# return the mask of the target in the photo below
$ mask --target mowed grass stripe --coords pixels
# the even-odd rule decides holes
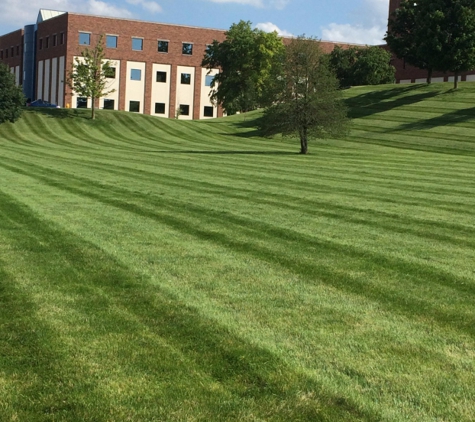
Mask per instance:
[[[61,351],[61,357],[52,355],[58,377],[69,381],[62,390],[64,395],[76,397],[77,404],[69,399],[55,405],[25,392],[7,411],[13,415],[12,408],[21,408],[20,416],[25,417],[41,403],[46,414],[64,412],[71,417],[93,420],[114,417],[124,419],[141,416],[141,409],[130,408],[130,402],[140,402],[157,416],[167,418],[174,413],[181,418],[209,418],[220,412],[233,419],[252,420],[253,415],[271,415],[275,420],[326,419],[331,416],[345,420],[373,420],[377,415],[366,414],[353,403],[325,392],[316,382],[286,368],[286,364],[267,352],[245,342],[155,287],[147,287],[139,274],[134,274],[96,247],[35,217],[27,208],[0,193],[2,211],[14,216],[11,229],[21,222],[23,236],[9,237],[13,247],[23,251],[27,268],[35,268],[49,277],[55,275],[56,283],[24,284],[23,289],[43,290],[40,296],[36,295],[28,309],[40,308],[43,317],[36,316],[35,329],[40,329],[53,311],[62,327],[43,327],[42,339],[52,350],[55,344]],[[94,389],[71,378],[73,371],[88,370],[94,375]],[[321,392],[319,396],[302,402],[298,398],[302,386]],[[196,413],[174,400],[176,394],[195,402],[199,407]],[[71,351],[77,360],[87,368],[70,368],[65,359]],[[40,378],[51,369],[49,365],[40,363],[36,368]],[[61,309],[52,309],[51,297],[59,297],[64,301]],[[131,354],[127,344],[131,341],[140,344],[141,352]],[[115,378],[129,395],[125,397],[113,387]],[[58,385],[51,384],[51,394],[57,396]],[[213,389],[202,388],[204,381],[215,385]],[[52,331],[57,337],[46,337],[43,331]],[[75,326],[78,315],[82,323],[80,327]],[[104,378],[103,370],[110,370],[109,377]],[[167,374],[159,384],[154,384],[163,374]],[[25,339],[29,347],[35,340]],[[6,280],[9,289],[14,280]],[[43,262],[38,266],[39,251]],[[24,327],[19,333],[31,330]],[[129,382],[121,381],[125,375]]]
[[[60,135],[69,118],[90,135],[91,141],[66,134],[68,145],[52,144],[24,120],[19,122],[22,140],[34,139],[33,146],[19,145],[8,124],[0,128],[9,134],[0,162],[8,215],[17,213],[3,243],[4,271],[14,283],[29,283],[25,291],[43,311],[43,323],[57,336],[56,345],[86,363],[77,366],[77,374],[95,373],[98,380],[98,401],[104,401],[104,413],[98,412],[99,421],[113,407],[114,420],[149,419],[152,414],[164,420],[375,420],[432,420],[469,421],[475,409],[473,349],[474,246],[472,157],[460,154],[460,141],[469,138],[471,129],[450,121],[419,132],[421,139],[403,139],[420,150],[401,149],[390,143],[393,133],[408,134],[417,123],[434,118],[426,114],[434,103],[452,113],[475,94],[462,83],[463,102],[444,92],[445,87],[385,87],[369,93],[367,88],[346,91],[362,106],[356,127],[369,129],[361,142],[355,142],[355,129],[346,141],[327,140],[313,144],[309,158],[291,154],[298,149],[294,143],[258,138],[252,115],[206,122],[188,122],[102,112],[95,124],[69,111],[51,128]],[[247,363],[242,371],[223,382],[218,374],[239,364],[234,360],[198,360],[180,349],[182,341],[200,353],[199,338],[174,323],[174,316],[191,309],[214,332]],[[72,416],[86,402],[93,403],[92,396],[69,389],[74,407],[49,408],[51,414]],[[26,243],[39,242],[31,251],[21,243],[20,220],[30,221],[13,204],[28,204],[36,219],[23,226],[26,233],[41,230]],[[278,375],[262,364],[258,388],[253,383],[252,367],[261,363],[246,353],[258,344],[258,354],[281,368]],[[176,310],[173,318],[163,320],[176,339],[163,335],[153,302]],[[108,280],[131,277],[136,286],[121,294],[119,285],[102,287],[101,274]],[[383,116],[399,115],[402,120],[386,133],[374,133]],[[107,126],[121,127],[118,139],[108,135]],[[379,103],[380,111],[364,110],[365,101]],[[74,295],[69,294],[71,275],[78,276]],[[40,398],[27,408],[35,412],[45,401]],[[383,137],[385,146],[366,143]],[[443,140],[449,124],[457,128]],[[54,111],[39,118],[53,121]],[[265,389],[278,395],[273,402]],[[430,150],[444,146],[443,154]],[[23,269],[14,264],[28,260]],[[8,410],[21,409],[21,402]],[[87,250],[87,261],[80,257]]]
[[[397,287],[388,299],[387,295],[388,285],[384,286],[386,294],[382,295],[377,286],[373,294],[365,278],[339,279],[331,268],[344,256],[347,265],[354,261],[356,271],[375,272],[377,268],[384,272],[398,268],[407,274],[416,273],[415,280],[406,275],[411,285],[420,276],[435,283],[454,288],[462,293],[473,293],[471,289],[475,287],[467,279],[455,277],[452,273],[443,274],[440,269],[431,271],[429,264],[406,261],[401,257],[394,258],[368,250],[361,251],[333,241],[320,239],[293,232],[289,229],[281,230],[272,225],[218,211],[213,212],[204,208],[187,204],[183,219],[176,211],[183,208],[173,200],[158,198],[153,210],[147,209],[151,202],[141,195],[111,187],[96,185],[95,193],[92,189],[93,184],[87,180],[82,187],[77,177],[73,187],[37,174],[35,177],[53,186],[106,203],[169,224],[176,229],[185,230],[191,234],[211,240],[230,247],[235,243],[236,250],[249,253],[253,250],[251,242],[235,242],[226,236],[221,237],[215,233],[211,234],[204,230],[196,229],[194,224],[188,223],[190,219],[201,220],[208,218],[213,226],[220,226],[219,232],[223,232],[231,226],[237,238],[242,237],[238,234],[241,230],[246,238],[265,239],[271,238],[290,241],[289,245],[285,245],[278,256],[277,250],[269,251],[256,248],[257,256],[266,259],[272,258],[273,262],[293,271],[298,270],[299,276],[307,276],[309,281],[321,280],[339,288],[347,289],[353,293],[358,293],[365,286],[365,295],[386,304],[394,305],[396,297],[400,295],[400,289],[408,280],[397,280]],[[438,306],[429,311],[437,321],[450,324],[454,323],[462,329],[473,331],[475,318],[470,317],[471,302],[468,303],[466,313],[462,316],[463,324],[450,312],[438,312]],[[319,253],[319,249],[327,251],[325,258],[335,263],[309,265],[299,259],[300,254],[289,257],[288,250],[293,250],[297,244],[301,252],[308,250],[304,255]],[[415,314],[422,307],[425,317],[428,309],[426,304],[410,301],[405,290],[400,302],[404,302],[403,311]],[[451,302],[457,302],[458,311],[467,298],[463,294],[457,301],[454,292],[448,294]],[[136,197],[139,204],[133,205],[130,200]],[[108,192],[111,199],[101,199]],[[327,252],[335,252],[335,258]],[[429,286],[425,294],[429,294],[431,290]],[[449,305],[444,302],[444,309]],[[89,185],[88,191],[84,190]]]

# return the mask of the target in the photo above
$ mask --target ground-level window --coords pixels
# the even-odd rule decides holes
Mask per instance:
[[[165,114],[165,103],[155,103],[155,113],[158,114]]]
[[[205,117],[214,117],[214,108],[211,106],[204,106],[204,113],[203,113]]]
[[[191,74],[187,73],[182,73],[181,76],[181,84],[191,84]]]
[[[87,108],[87,98],[85,97],[78,97],[77,100],[76,107],[79,108]]]
[[[180,115],[187,116],[189,116],[189,105],[186,105],[180,104],[179,109],[180,111]]]
[[[140,101],[130,101],[129,104],[129,111],[132,112],[140,112]]]
[[[167,72],[161,71],[157,71],[156,76],[156,82],[165,83],[167,82]]]
[[[104,109],[114,110],[115,108],[115,100],[113,99],[104,99]]]
[[[131,69],[131,73],[130,78],[131,80],[140,81],[141,79],[141,69]]]
[[[90,45],[91,41],[91,35],[90,33],[80,32],[79,35],[79,44],[82,45]]]

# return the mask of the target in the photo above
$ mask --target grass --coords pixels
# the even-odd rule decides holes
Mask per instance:
[[[0,421],[471,421],[475,412],[475,107],[475,85],[465,84],[456,93],[446,84],[354,88],[345,92],[354,126],[346,140],[325,140],[310,144],[310,156],[299,156],[297,143],[259,138],[254,114],[210,121],[185,122],[104,110],[94,123],[76,110],[27,110],[19,123],[0,125]]]

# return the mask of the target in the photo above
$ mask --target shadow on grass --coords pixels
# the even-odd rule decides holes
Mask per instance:
[[[138,388],[147,388],[144,379],[152,386],[170,376],[169,386],[153,397],[139,396],[137,401],[125,396],[122,406],[135,406],[137,411],[147,411],[149,416],[163,416],[163,407],[170,412],[178,412],[190,405],[189,411],[204,414],[211,420],[238,420],[238,416],[248,411],[263,421],[271,414],[274,421],[311,421],[324,420],[373,421],[380,420],[380,415],[365,411],[345,397],[333,395],[317,382],[290,367],[274,354],[237,336],[216,321],[207,318],[157,286],[149,285],[142,275],[134,272],[95,245],[59,227],[40,219],[28,208],[9,196],[0,192],[0,214],[8,216],[3,225],[2,235],[12,247],[21,253],[24,261],[34,274],[36,295],[40,291],[48,298],[75,297],[67,306],[78,317],[77,325],[70,334],[76,333],[71,350],[82,363],[73,371],[80,382],[89,379],[82,348],[91,354],[90,346],[96,344],[93,360],[98,369],[97,377],[108,378],[107,366],[112,358],[115,370],[128,376],[128,382],[139,380]],[[37,391],[25,391],[15,404],[19,410],[28,405],[33,420],[44,412],[45,400],[61,401],[63,408],[59,410],[49,409],[50,415],[69,420],[78,415],[74,408],[66,408],[73,398],[64,393],[57,379],[68,379],[69,371],[58,374],[55,366],[50,365],[49,360],[37,362],[42,382],[51,387],[46,398]],[[16,373],[16,378],[26,382],[28,377],[28,368],[15,361],[11,361],[11,371]],[[109,405],[94,393],[85,389],[81,391],[83,400],[95,402],[100,409]],[[114,343],[109,346],[116,352],[112,355],[100,346],[108,333]],[[37,350],[20,350],[20,359],[31,359],[35,362]],[[20,337],[35,325],[36,316],[27,313],[32,325],[18,328]],[[65,334],[67,323],[61,333],[51,333],[55,341]],[[61,313],[54,313],[55,324],[61,323]],[[14,335],[4,326],[4,336]],[[39,395],[37,402],[31,401],[32,394]],[[105,414],[114,409],[104,409]],[[303,400],[301,395],[312,398]],[[87,336],[79,337],[85,331]]]
[[[402,124],[393,130],[395,132],[402,131],[421,130],[425,130],[449,125],[453,125],[470,121],[475,121],[475,107],[471,107],[446,113],[445,114],[428,119],[415,121],[410,123]]]
[[[367,92],[345,100],[348,110],[348,116],[351,118],[360,118],[387,111],[403,106],[420,102],[433,97],[437,96],[441,93],[436,91],[423,92],[412,95],[406,95],[427,87],[427,84],[416,84],[411,86],[393,88],[388,90]]]
[[[195,150],[158,150],[156,151],[152,150],[149,152],[168,154],[192,154],[215,155],[302,155],[297,152],[279,151],[263,151],[241,150],[221,150],[217,151]]]

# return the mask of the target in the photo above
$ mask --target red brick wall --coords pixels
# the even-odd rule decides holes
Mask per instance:
[[[65,56],[67,62],[67,40],[68,14],[64,14],[38,24],[36,44],[36,75],[38,79],[38,62],[41,61],[50,60],[50,66],[49,85],[50,89],[47,96],[51,102],[52,85],[54,80],[56,80],[56,91],[58,94],[59,84],[61,80],[65,80],[65,75],[59,75],[59,60],[58,62],[56,78],[53,78],[52,69],[52,64],[51,59]],[[43,92],[37,95],[38,98],[45,98],[45,85],[43,82]],[[57,40],[56,46],[53,45],[53,38],[56,34]],[[61,33],[64,33],[64,43],[61,45]],[[39,48],[40,43],[42,39],[42,49]],[[46,39],[49,39],[47,48],[46,46]]]
[[[0,58],[3,51],[3,59],[0,59],[0,61],[6,64],[10,67],[20,66],[20,85],[23,80],[23,29],[18,30],[7,34],[0,37]],[[13,54],[11,53],[13,48]]]
[[[399,82],[402,80],[411,80],[412,84],[417,79],[427,78],[427,71],[415,67],[407,64],[401,59],[399,59],[395,56],[393,56],[392,63],[396,69],[396,81]],[[407,0],[390,0],[389,13],[390,15],[399,7],[402,2]],[[443,77],[446,82],[449,77],[454,75],[451,73],[433,72],[433,77]],[[459,75],[462,81],[466,81],[466,76],[475,74],[475,71],[468,72],[464,72]],[[382,46],[383,48],[388,49],[388,46]]]
[[[199,118],[200,104],[201,70],[201,63],[206,46],[214,40],[223,41],[225,37],[223,30],[217,30],[122,19],[92,16],[69,13],[68,22],[67,69],[71,69],[72,58],[79,55],[85,46],[79,45],[79,32],[91,32],[91,46],[95,46],[101,34],[118,35],[118,45],[116,49],[106,48],[105,53],[109,60],[121,60],[119,102],[119,109],[125,110],[125,90],[127,77],[126,66],[128,61],[146,62],[144,110],[145,114],[150,114],[151,96],[151,72],[153,63],[167,64],[171,65],[170,116],[174,116],[176,108],[176,82],[177,66],[190,66],[195,67],[195,89],[193,118]],[[157,50],[158,40],[169,40],[169,53],[159,53]],[[189,56],[182,54],[182,42],[193,42],[193,55]],[[143,51],[132,50],[132,37],[143,38]],[[68,88],[66,96],[66,103],[71,102],[71,93]]]

